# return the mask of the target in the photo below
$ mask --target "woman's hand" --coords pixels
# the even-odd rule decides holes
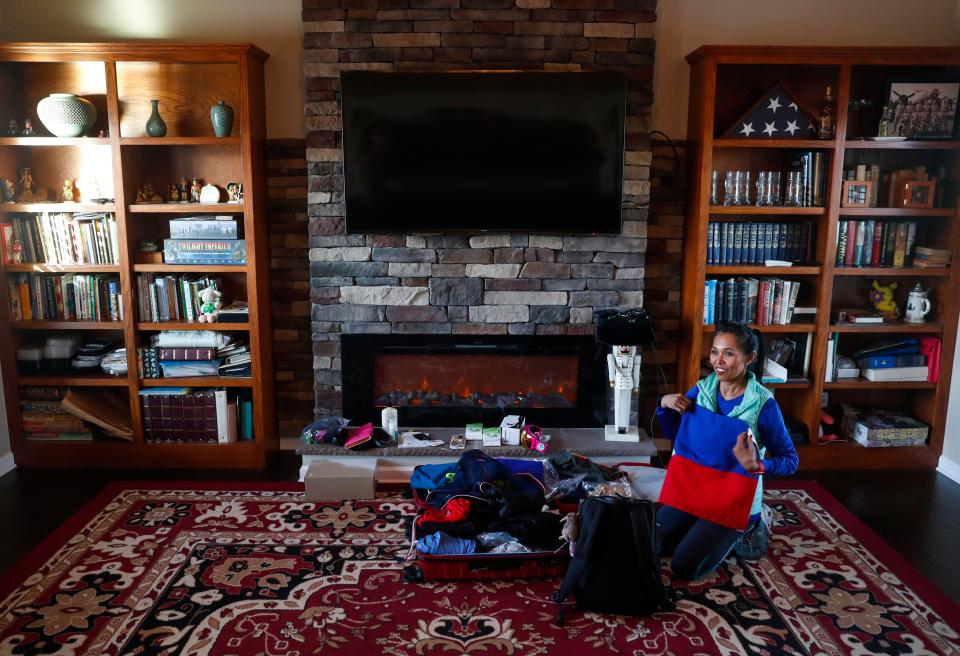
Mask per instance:
[[[737,440],[732,450],[733,454],[737,459],[741,466],[748,472],[752,473],[756,471],[760,468],[756,450],[752,439],[746,431],[738,435]]]
[[[670,409],[682,414],[694,404],[689,398],[684,395],[679,393],[664,395],[661,399],[660,404],[663,409]]]

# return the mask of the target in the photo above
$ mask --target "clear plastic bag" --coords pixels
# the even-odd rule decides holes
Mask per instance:
[[[515,537],[506,532],[488,532],[478,534],[475,538],[478,544],[485,549],[492,549],[502,544],[508,543],[517,541]]]
[[[562,498],[576,493],[578,487],[587,474],[579,474],[572,478],[561,479],[559,473],[549,460],[543,460],[543,478],[545,499],[549,501],[553,499]]]
[[[599,483],[583,482],[582,485],[587,496],[620,496],[626,498],[638,498],[627,476],[619,479]]]
[[[334,443],[337,437],[344,427],[348,425],[350,420],[340,417],[327,417],[312,423],[306,426],[301,433],[301,440],[305,443],[309,444]]]

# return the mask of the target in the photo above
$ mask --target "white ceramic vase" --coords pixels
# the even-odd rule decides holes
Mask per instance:
[[[81,137],[95,123],[97,116],[97,110],[93,103],[74,94],[60,93],[54,93],[43,99],[37,104],[37,115],[45,127],[53,134],[58,137]]]

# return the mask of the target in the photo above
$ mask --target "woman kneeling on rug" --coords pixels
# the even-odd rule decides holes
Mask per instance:
[[[714,571],[736,546],[740,556],[758,558],[766,551],[766,526],[762,520],[762,475],[791,476],[797,469],[799,460],[779,407],[770,391],[761,385],[764,356],[762,336],[744,324],[720,321],[717,325],[709,357],[713,372],[686,393],[663,395],[656,412],[665,436],[674,441],[674,449],[660,501],[662,505],[657,516],[659,544],[663,554],[672,554],[672,570],[679,579],[696,580]]]

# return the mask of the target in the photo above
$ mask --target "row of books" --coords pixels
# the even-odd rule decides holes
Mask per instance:
[[[201,291],[211,286],[219,290],[223,288],[222,281],[218,278],[194,275],[166,276],[149,273],[137,275],[136,283],[139,320],[145,322],[184,321],[193,323],[201,314],[200,309],[202,302],[199,297]]]
[[[27,386],[19,388],[20,397],[21,427],[25,439],[36,441],[90,441],[95,437],[92,427],[79,418],[65,411],[62,406],[62,400],[67,388]]]
[[[0,224],[4,262],[12,261],[13,243],[18,241],[22,249],[21,261],[31,263],[66,264],[119,264],[119,254],[116,218],[110,213],[44,213],[15,217],[8,223]]]
[[[120,282],[116,276],[83,274],[19,274],[7,276],[7,280],[10,303],[10,316],[12,321],[123,321],[123,309]]]
[[[705,325],[711,325],[723,320],[734,321],[759,325],[779,325],[790,324],[793,320],[801,282],[774,278],[757,279],[752,277],[742,278],[731,278],[726,281],[711,279],[705,281],[703,321]]]
[[[913,254],[912,263],[913,267],[918,268],[944,268],[949,266],[952,253],[949,249],[940,249],[924,247],[916,247]]]
[[[934,336],[903,337],[891,340],[879,340],[850,350],[849,355],[844,355],[839,352],[840,333],[835,333],[828,337],[825,382],[861,379],[877,382],[887,381],[906,382],[938,382],[942,340]]]
[[[160,387],[140,390],[145,441],[152,443],[215,443],[224,444],[253,439],[253,419],[252,402],[249,391],[244,390],[235,392],[224,389],[204,389],[196,390],[186,387]]]
[[[151,345],[139,348],[137,352],[138,369],[141,377],[146,378],[198,377],[202,376],[247,377],[252,376],[252,360],[249,346],[243,341],[230,341],[224,344],[220,341],[199,339],[193,341],[195,345],[164,345],[164,338],[170,333],[162,333],[154,338]],[[227,336],[211,333],[222,338]],[[209,331],[199,331],[201,335]]]
[[[866,267],[889,266],[899,267],[912,265],[917,226],[917,222],[901,222],[868,219],[864,220],[840,220],[838,224],[836,262],[836,267]]]
[[[707,264],[712,265],[763,264],[767,260],[777,260],[801,263],[814,262],[816,245],[816,224],[811,222],[773,223],[741,222],[709,222],[707,234]]]
[[[821,151],[803,151],[794,156],[791,162],[791,169],[801,173],[801,187],[796,194],[787,189],[787,195],[788,199],[792,197],[799,201],[795,204],[804,207],[823,207],[825,203],[825,181],[827,173],[826,166],[827,161],[826,154]]]

